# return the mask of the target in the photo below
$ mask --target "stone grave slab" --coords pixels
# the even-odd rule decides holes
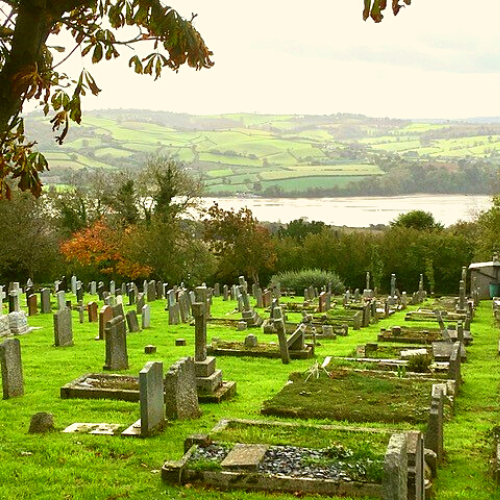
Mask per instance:
[[[269,447],[267,445],[257,444],[236,444],[221,463],[221,467],[224,469],[233,469],[256,470],[264,458],[265,454]]]
[[[119,431],[122,426],[119,424],[97,423],[74,423],[67,427],[61,432],[66,433],[79,433],[83,434],[104,435],[117,435]]]

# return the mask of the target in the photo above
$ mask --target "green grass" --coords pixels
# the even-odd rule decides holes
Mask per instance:
[[[179,499],[268,500],[273,497],[263,493],[224,492],[163,485],[158,472],[165,460],[181,458],[184,437],[194,433],[207,432],[222,418],[242,418],[265,419],[260,412],[263,401],[270,399],[282,389],[291,371],[304,372],[311,366],[313,360],[297,360],[286,366],[276,359],[219,357],[216,366],[222,369],[226,380],[237,380],[238,393],[235,399],[221,404],[203,404],[203,417],[199,420],[173,423],[157,436],[143,440],[55,433],[43,436],[27,434],[30,418],[37,411],[52,411],[58,431],[75,422],[104,422],[128,425],[139,418],[139,404],[107,400],[61,400],[58,394],[61,386],[85,373],[101,371],[104,361],[104,343],[93,340],[98,328],[96,323],[79,325],[73,312],[75,346],[68,348],[53,348],[52,315],[39,315],[28,320],[31,326],[42,327],[21,338],[26,396],[0,402],[0,498],[8,500],[29,499],[154,499],[158,498]],[[498,330],[493,327],[490,302],[483,302],[472,325],[474,342],[468,349],[468,363],[463,366],[464,383],[456,403],[455,416],[445,425],[446,466],[441,469],[437,481],[437,500],[493,500],[500,497],[488,471],[493,442],[488,433],[500,418],[498,395],[500,368],[496,350]],[[127,336],[130,369],[123,373],[136,375],[148,360],[162,360],[166,369],[178,358],[194,354],[194,328],[186,325],[169,326],[163,300],[152,303],[152,329]],[[374,341],[379,329],[403,322],[403,314],[397,315],[370,327],[333,340],[323,340],[317,351],[320,362],[327,355],[350,355],[357,344]],[[242,341],[248,332],[239,332],[229,327],[208,325],[208,338]],[[215,299],[212,313],[214,317],[224,317],[236,304]],[[409,424],[392,425],[366,422],[359,427],[407,428]],[[157,346],[158,352],[153,356],[144,354],[144,346],[151,343]],[[179,337],[187,339],[187,347],[175,347],[174,340]],[[259,339],[266,342],[274,338],[256,330]],[[339,423],[327,418],[310,422],[326,424]],[[279,495],[281,499],[291,500],[294,495]],[[255,440],[259,439],[259,431],[253,431]]]

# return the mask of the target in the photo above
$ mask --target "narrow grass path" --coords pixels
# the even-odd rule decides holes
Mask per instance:
[[[477,309],[476,316],[471,326],[474,342],[468,349],[468,362],[462,365],[462,376],[464,381],[455,405],[455,414],[452,420],[445,425],[445,447],[447,454],[447,463],[440,470],[436,485],[436,500],[487,500],[500,499],[500,489],[494,484],[489,468],[489,464],[493,450],[492,428],[500,423],[499,385],[500,377],[500,362],[497,352],[499,330],[494,324],[490,301],[483,301]]]

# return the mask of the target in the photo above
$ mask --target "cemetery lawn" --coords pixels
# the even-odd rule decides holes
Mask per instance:
[[[53,348],[52,314],[29,317],[29,325],[40,328],[18,338],[21,342],[25,388],[24,397],[0,401],[0,496],[4,500],[34,499],[41,500],[112,500],[125,499],[248,500],[295,499],[294,495],[276,495],[240,491],[222,492],[185,486],[167,486],[161,480],[160,471],[164,461],[179,459],[183,454],[183,441],[189,434],[209,432],[220,419],[229,418],[299,422],[293,418],[266,417],[261,414],[263,402],[271,399],[281,391],[292,372],[305,373],[316,360],[295,360],[284,366],[279,359],[222,357],[217,358],[217,368],[223,369],[224,379],[237,381],[237,394],[235,399],[218,404],[202,404],[203,415],[199,420],[175,422],[167,426],[163,432],[151,438],[144,439],[68,434],[59,432],[72,423],[79,422],[120,424],[124,428],[139,419],[139,403],[108,400],[62,400],[59,394],[62,386],[86,373],[102,372],[105,354],[103,342],[94,340],[98,330],[98,323],[78,324],[78,313],[73,311],[74,347]],[[474,342],[468,349],[468,362],[461,367],[465,382],[457,399],[453,418],[445,423],[445,444],[447,459],[436,480],[436,500],[494,500],[500,497],[489,471],[489,462],[493,449],[491,430],[498,423],[500,416],[498,397],[500,369],[497,353],[498,329],[494,326],[490,302],[483,301],[471,326]],[[194,355],[194,327],[186,325],[169,326],[164,299],[151,303],[151,329],[127,336],[130,369],[119,373],[137,376],[147,361],[164,361],[164,373],[178,358]],[[404,323],[404,313],[398,313],[393,317],[361,330],[349,330],[349,336],[323,340],[316,350],[320,364],[327,355],[350,356],[357,345],[375,341],[380,328]],[[273,443],[289,438],[285,435],[258,428],[233,428],[225,438],[255,443],[259,441]],[[255,333],[261,342],[275,341],[274,335],[263,335],[260,329],[238,332],[235,325],[208,324],[208,338],[216,337],[229,341],[243,341],[246,333]],[[31,416],[40,410],[53,413],[57,431],[46,435],[27,434]],[[415,428],[410,422],[395,423],[365,422],[357,424],[325,418],[314,418],[306,423],[332,424],[389,430]],[[340,439],[333,432],[329,437],[302,429],[292,436],[295,442],[324,447]],[[222,319],[235,308],[236,302],[225,302],[215,297],[211,315]],[[144,355],[144,345],[157,345],[157,354]],[[176,338],[186,338],[187,346],[174,346]],[[319,498],[305,495],[306,500]]]

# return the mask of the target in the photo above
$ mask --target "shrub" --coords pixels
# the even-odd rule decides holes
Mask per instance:
[[[418,373],[424,373],[429,371],[429,367],[432,362],[432,357],[427,354],[418,354],[409,358],[407,367],[408,371]]]
[[[299,295],[304,289],[310,286],[317,287],[318,289],[331,283],[332,288],[332,292],[337,294],[343,292],[345,288],[342,282],[336,273],[329,271],[325,271],[318,269],[307,269],[299,271],[286,271],[273,276],[272,281],[275,282],[280,282],[282,288],[294,290]]]

